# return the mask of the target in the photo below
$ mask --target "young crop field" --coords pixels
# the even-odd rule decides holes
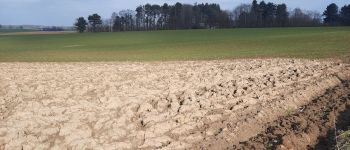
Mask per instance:
[[[273,57],[304,58],[316,58],[345,57],[350,55],[350,27],[318,27],[316,28],[284,28],[230,29],[204,30],[187,30],[165,31],[139,32],[99,33],[89,33],[77,34],[73,33],[55,34],[45,34],[25,33],[0,35],[0,62],[76,62],[99,61],[153,61],[176,60],[204,60],[242,58],[269,58]]]

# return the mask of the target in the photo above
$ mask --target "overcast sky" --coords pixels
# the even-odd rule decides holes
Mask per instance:
[[[0,0],[0,24],[9,25],[58,25],[71,26],[77,17],[81,16],[85,17],[93,13],[98,13],[104,18],[109,18],[114,11],[118,12],[123,9],[130,9],[134,10],[138,5],[147,3],[156,4],[162,4],[164,3],[173,4],[177,2],[192,4],[196,3],[218,3],[223,9],[230,10],[242,3],[251,3],[251,0],[199,0],[195,1],[189,0],[151,0],[147,1],[137,0]],[[323,12],[327,5],[331,3],[335,3],[340,7],[346,4],[350,4],[350,0],[265,0],[265,2],[286,3],[289,9],[298,7],[303,9],[312,10]]]

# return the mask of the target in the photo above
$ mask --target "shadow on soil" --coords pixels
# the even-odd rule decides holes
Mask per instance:
[[[339,117],[337,119],[336,128],[331,129],[327,132],[327,136],[321,137],[319,137],[319,141],[317,145],[316,144],[315,149],[320,150],[324,150],[337,149],[336,142],[337,144],[336,137],[340,135],[338,134],[342,131],[349,131],[350,129],[350,106],[348,105],[346,109],[346,111],[340,113]],[[350,139],[347,139],[347,143],[348,141],[349,143]],[[339,140],[338,145],[341,144]],[[344,140],[346,140],[345,138]]]

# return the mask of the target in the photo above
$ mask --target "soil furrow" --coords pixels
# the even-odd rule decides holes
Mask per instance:
[[[231,145],[226,147],[236,149],[335,149],[334,140],[334,130],[337,123],[349,118],[337,118],[341,115],[349,114],[350,106],[350,81],[342,81],[341,84],[333,88],[329,89],[321,96],[315,99],[310,103],[301,107],[295,111],[291,111],[287,116],[281,117],[277,120],[264,126],[265,131],[252,138],[247,141],[241,141],[239,145]],[[348,127],[350,124],[344,125],[343,123],[342,127]],[[341,127],[339,124],[337,128]]]

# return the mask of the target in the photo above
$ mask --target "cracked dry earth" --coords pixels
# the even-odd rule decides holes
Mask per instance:
[[[172,62],[136,63],[5,63],[0,63],[0,149],[96,149],[196,149],[205,148],[210,141],[219,135],[225,142],[236,143],[248,140],[264,130],[263,126],[286,114],[290,111],[307,104],[313,99],[341,83],[341,78],[350,74],[350,65],[327,61],[296,60],[288,59],[252,59],[252,60]]]

